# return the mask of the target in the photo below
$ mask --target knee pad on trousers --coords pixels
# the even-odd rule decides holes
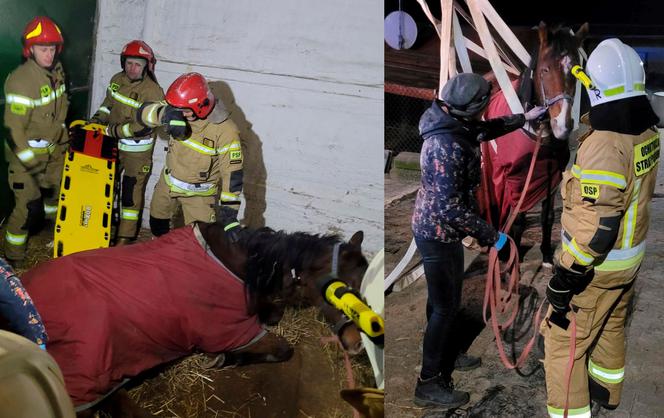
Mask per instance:
[[[122,196],[122,205],[125,207],[130,207],[134,206],[133,198],[133,194],[136,183],[137,182],[136,177],[123,176],[121,196]]]
[[[169,232],[170,228],[170,219],[164,219],[156,218],[151,215],[149,220],[151,231],[154,236],[160,236],[165,234]]]
[[[616,409],[617,405],[609,405],[610,398],[610,394],[609,390],[598,383],[593,378],[589,376],[588,379],[588,383],[591,400],[602,405],[602,407],[609,409]]]
[[[40,198],[28,202],[26,206],[27,208],[27,218],[25,223],[22,228],[23,230],[27,230],[30,235],[35,234],[41,231],[44,226],[45,222],[45,213],[44,209],[43,200]]]

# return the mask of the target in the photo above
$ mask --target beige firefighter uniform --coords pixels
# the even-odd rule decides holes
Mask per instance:
[[[192,133],[188,139],[181,141],[170,138],[165,167],[155,188],[150,207],[151,217],[166,222],[171,219],[175,207],[179,204],[182,208],[185,224],[189,224],[196,221],[215,222],[217,205],[225,206],[237,212],[240,206],[240,195],[243,184],[243,158],[238,128],[219,102],[211,114],[205,119],[200,119],[189,123]],[[159,126],[161,119],[161,115],[167,104],[163,102],[144,106],[142,113],[142,122],[148,126]]]
[[[575,165],[564,174],[561,191],[563,197],[562,234],[562,249],[558,255],[558,262],[564,269],[594,268],[594,277],[586,289],[572,298],[577,326],[574,363],[569,386],[568,417],[590,417],[590,398],[606,406],[613,407],[619,404],[624,374],[625,352],[624,329],[626,310],[633,293],[633,284],[645,253],[645,240],[649,225],[649,205],[655,185],[659,155],[659,137],[657,132],[650,129],[637,136],[604,131],[593,131],[580,143]],[[553,417],[563,416],[567,392],[566,371],[568,366],[571,327],[565,330],[544,320],[540,328],[545,340],[545,368],[549,415]]]
[[[59,61],[50,71],[39,66],[34,59],[30,58],[8,76],[4,87],[6,104],[4,114],[4,124],[11,131],[6,143],[5,153],[8,164],[8,180],[15,197],[15,206],[8,220],[5,241],[5,254],[9,260],[20,260],[24,258],[29,234],[39,230],[45,216],[54,217],[57,211],[57,198],[68,137],[64,122],[67,114],[68,104],[63,67]]]
[[[137,121],[138,108],[145,102],[161,101],[164,96],[163,90],[147,73],[143,79],[135,81],[130,80],[123,71],[113,76],[107,89],[106,97],[99,109],[93,117],[92,121],[107,125],[107,134],[118,139],[119,158],[118,173],[122,173],[120,221],[116,237],[132,239],[136,237],[142,214],[145,190],[152,166],[152,155],[156,136],[151,129],[146,128]]]

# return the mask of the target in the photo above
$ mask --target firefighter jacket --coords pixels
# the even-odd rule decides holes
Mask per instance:
[[[602,130],[591,131],[580,143],[575,163],[571,170],[564,173],[561,189],[564,207],[562,218],[562,250],[558,256],[558,263],[566,269],[581,272],[594,267],[596,273],[592,283],[600,287],[612,287],[627,283],[635,277],[645,252],[645,241],[649,223],[649,205],[655,186],[660,149],[658,133],[651,128],[638,135],[631,135]]]
[[[492,139],[505,134],[523,126],[525,119],[523,115],[512,115],[487,121],[461,121],[444,112],[435,101],[430,108],[422,115],[419,126],[421,136],[424,140],[420,156],[420,162],[422,174],[422,184],[418,192],[411,223],[414,236],[419,239],[436,240],[449,243],[461,241],[467,235],[476,238],[482,246],[493,245],[498,237],[497,231],[480,216],[475,195],[480,183],[480,175],[481,171],[479,141]]]
[[[140,124],[137,120],[137,113],[140,106],[145,102],[151,102],[163,100],[164,96],[163,90],[151,77],[147,76],[140,80],[133,81],[128,78],[123,70],[112,77],[106,92],[106,97],[91,120],[108,126],[107,135],[120,139],[118,146],[120,150],[132,152],[140,152],[149,150],[153,146],[154,138],[150,138],[151,130]]]
[[[57,144],[65,143],[68,139],[66,129],[64,124],[69,104],[66,93],[65,78],[62,64],[58,61],[50,71],[40,66],[30,57],[7,77],[4,88],[6,102],[4,114],[4,122],[10,133],[8,145],[19,160],[29,169],[46,162]]]
[[[206,119],[198,119],[189,123],[192,132],[189,138],[182,140],[170,138],[163,176],[172,193],[182,196],[206,196],[219,195],[219,203],[237,211],[240,205],[240,195],[243,184],[243,157],[238,129],[235,123],[230,119],[222,104],[218,101],[214,110]],[[155,127],[161,125],[162,114],[167,105],[164,101],[144,106],[139,114],[139,121],[147,127]]]

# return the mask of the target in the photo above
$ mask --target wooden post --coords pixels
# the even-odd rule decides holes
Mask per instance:
[[[462,71],[468,73],[472,72],[472,68],[466,47],[464,43],[464,37],[460,25],[458,17],[456,12],[453,12],[453,22],[452,20],[453,28],[454,42],[457,54],[461,65]]]
[[[513,51],[526,67],[529,66],[531,57],[518,39],[507,25],[498,14],[488,0],[473,0],[478,2],[482,9],[483,13],[510,48]]]

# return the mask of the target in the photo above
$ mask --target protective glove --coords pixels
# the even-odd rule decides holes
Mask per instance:
[[[46,345],[44,344],[39,344],[39,346],[42,350],[46,351]]]
[[[569,310],[569,305],[573,295],[581,293],[589,284],[594,276],[594,269],[590,269],[584,273],[579,273],[571,271],[556,265],[553,277],[549,281],[546,292],[546,296],[554,310],[559,313],[564,314]]]
[[[498,240],[494,243],[494,247],[498,250],[498,256],[499,260],[505,262],[509,260],[510,254],[511,249],[509,245],[507,245],[509,240],[508,241],[509,236],[502,232],[498,232]]]
[[[168,105],[164,108],[161,122],[165,127],[167,132],[176,140],[183,140],[187,138],[191,135],[191,130],[183,115],[182,110]]]
[[[238,242],[240,233],[242,231],[242,227],[237,219],[237,211],[233,209],[226,206],[221,206],[220,211],[220,216],[219,216],[221,224],[224,225],[224,229],[226,237],[232,243]]]
[[[545,114],[547,110],[547,108],[543,106],[536,106],[524,114],[526,121],[532,121],[537,119]]]

